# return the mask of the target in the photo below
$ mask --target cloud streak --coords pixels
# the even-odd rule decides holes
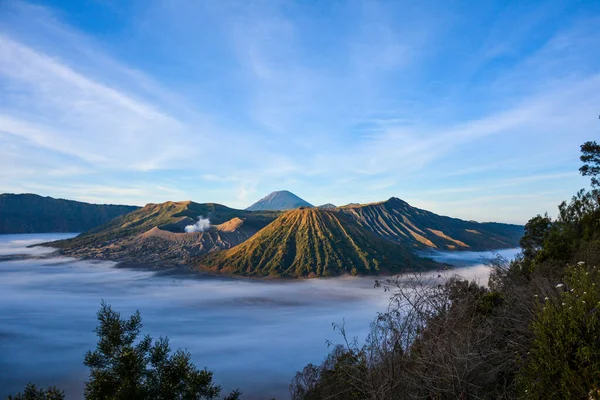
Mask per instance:
[[[466,11],[449,4],[429,10],[407,4],[360,2],[321,5],[291,1],[231,3],[180,0],[176,3],[158,0],[123,8],[100,7],[97,18],[105,33],[84,23],[86,14],[10,1],[1,5],[0,26],[0,187],[1,191],[36,190],[57,196],[140,203],[173,200],[215,201],[242,208],[271,190],[284,189],[312,194],[311,203],[369,202],[395,196],[411,199],[418,204],[432,204],[431,196],[448,195],[449,199],[435,201],[437,212],[465,214],[460,203],[477,198],[478,207],[492,219],[524,221],[536,207],[531,188],[523,187],[527,177],[545,177],[564,189],[549,196],[548,202],[559,202],[581,183],[566,171],[576,171],[578,145],[597,133],[597,106],[600,102],[600,57],[586,50],[600,45],[600,34],[593,28],[600,11],[594,5],[566,10],[560,3],[549,1],[546,7],[531,9],[504,8],[504,14],[496,15],[491,6],[483,4]],[[501,211],[488,193],[504,196],[508,210],[524,203],[523,212]],[[515,14],[522,20],[508,36],[502,34]],[[558,24],[552,22],[555,15],[565,16]]]

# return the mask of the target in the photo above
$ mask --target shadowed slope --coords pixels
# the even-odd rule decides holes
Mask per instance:
[[[45,197],[33,194],[0,194],[0,233],[33,233],[56,232],[83,232],[103,224],[119,216],[133,211],[140,208],[135,206],[89,204],[83,202]]]
[[[387,201],[362,205],[351,205],[340,207],[343,212],[357,221],[357,223],[381,237],[415,247],[422,247],[437,248],[441,250],[455,249],[479,251],[513,247],[518,247],[520,238],[523,234],[523,226],[497,223],[481,223],[442,216],[416,208],[397,198],[392,197]]]
[[[300,209],[287,212],[248,240],[229,250],[212,253],[201,258],[198,262],[199,269],[225,273],[256,276],[291,277],[311,277],[332,276],[346,274],[374,274],[398,272],[413,268],[434,267],[436,264],[428,260],[418,258],[401,246],[380,238],[363,228],[342,212],[318,209]]]
[[[325,209],[335,209],[338,207],[331,203],[327,203],[322,205],[321,205],[316,208]]]
[[[294,194],[286,190],[272,192],[263,198],[250,206],[246,210],[252,211],[271,210],[286,210],[295,209],[301,207],[313,207],[312,205]]]

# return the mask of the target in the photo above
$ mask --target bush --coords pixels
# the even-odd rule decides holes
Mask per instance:
[[[557,285],[558,295],[542,299],[539,303],[539,309],[531,328],[535,336],[533,345],[525,361],[520,380],[524,398],[541,399],[591,398],[600,388],[600,292],[598,288],[600,284],[600,271],[595,267],[589,268],[583,263],[567,268],[565,282]]]

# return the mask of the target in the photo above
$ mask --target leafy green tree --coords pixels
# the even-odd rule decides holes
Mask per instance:
[[[38,388],[33,384],[29,383],[26,387],[23,393],[18,393],[15,397],[9,396],[7,400],[64,400],[65,398],[64,391],[60,390],[55,387],[50,387],[46,389]]]
[[[541,249],[552,225],[550,217],[547,214],[543,216],[539,215],[529,220],[525,226],[524,234],[520,241],[520,245],[526,257],[533,257],[537,251]]]
[[[85,398],[90,400],[125,399],[170,399],[201,400],[218,398],[222,388],[213,384],[212,373],[206,369],[200,370],[195,367],[188,352],[178,350],[172,355],[167,338],[161,337],[155,343],[149,335],[144,336],[141,340],[137,340],[142,327],[142,319],[138,310],[128,319],[124,319],[106,303],[102,302],[98,315],[99,325],[95,331],[99,338],[95,351],[88,351],[85,356],[84,364],[90,368],[90,378],[85,387]],[[235,390],[225,400],[238,400],[241,393]]]
[[[600,271],[595,267],[588,267],[582,263],[567,269],[564,283],[557,285],[558,295],[546,297],[539,302],[539,310],[532,325],[532,331],[535,337],[534,342],[526,358],[520,381],[523,391],[523,397],[533,399],[596,399],[600,392],[600,307]]]
[[[591,176],[591,182],[593,187],[600,188],[600,181],[597,177],[600,173],[600,146],[594,141],[589,141],[581,145],[581,154],[580,159],[584,164],[579,170],[583,176]]]

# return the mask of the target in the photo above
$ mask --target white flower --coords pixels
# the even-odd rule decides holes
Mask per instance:
[[[586,263],[582,261],[581,261],[576,264],[579,266],[583,265]]]
[[[586,303],[583,299],[582,302],[584,305]]]
[[[584,295],[587,295],[587,292],[583,292]]]
[[[538,295],[534,295],[534,298],[538,298]]]
[[[570,292],[573,292],[574,290],[575,289],[571,289]]]
[[[545,297],[544,300],[548,301],[549,299],[549,297]]]
[[[562,305],[565,306],[567,304],[563,302]]]
[[[561,284],[557,284],[556,287],[556,288],[560,288],[564,287],[564,284],[560,283]]]

